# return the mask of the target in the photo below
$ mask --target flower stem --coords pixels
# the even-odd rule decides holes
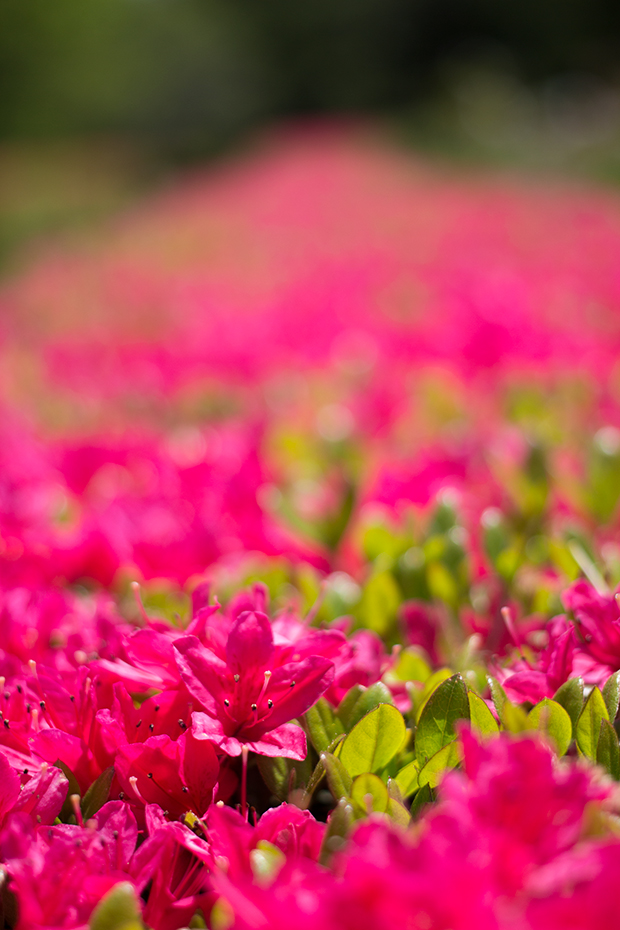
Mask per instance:
[[[242,769],[241,792],[241,813],[244,819],[247,821],[247,770],[249,750],[247,746],[242,746]]]

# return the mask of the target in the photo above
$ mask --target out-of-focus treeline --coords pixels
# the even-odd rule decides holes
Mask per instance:
[[[612,0],[306,0],[0,0],[0,138],[41,137],[124,131],[146,134],[174,152],[212,151],[240,133],[265,121],[304,113],[377,113],[418,105],[440,91],[455,64],[483,62],[511,72],[528,87],[555,80],[616,82],[620,57],[620,4]]]

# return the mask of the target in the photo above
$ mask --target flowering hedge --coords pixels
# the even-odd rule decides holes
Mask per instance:
[[[0,442],[0,851],[4,923],[8,927],[176,930],[183,927],[252,928],[548,930],[615,926],[620,847],[618,819],[620,662],[618,503],[620,496],[620,204],[610,193],[441,176],[364,139],[324,132],[286,139],[236,165],[189,179],[107,229],[99,242],[50,250],[4,284]]]

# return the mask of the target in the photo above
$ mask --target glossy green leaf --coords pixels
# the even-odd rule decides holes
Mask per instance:
[[[458,741],[454,740],[446,745],[436,752],[421,769],[419,775],[419,783],[421,787],[428,785],[433,788],[437,786],[441,780],[445,771],[455,767],[461,762],[458,746]]]
[[[406,734],[405,723],[401,713],[391,704],[380,704],[359,721],[344,740],[340,754],[340,759],[352,777],[367,772],[377,773],[385,767],[401,748]]]
[[[350,793],[351,798],[358,810],[364,814],[374,812],[383,813],[387,811],[389,796],[386,786],[382,780],[376,775],[365,773],[356,777],[353,781]]]
[[[528,715],[527,720],[531,728],[546,734],[549,738],[560,756],[565,754],[571,742],[572,734],[572,723],[566,710],[558,702],[545,698],[537,704],[532,709]]]
[[[620,671],[617,671],[607,680],[602,690],[602,694],[609,714],[609,720],[612,724],[616,718],[620,701]]]
[[[340,759],[328,752],[321,753],[320,759],[326,774],[329,787],[335,799],[337,800],[342,797],[348,797],[351,793],[352,780],[351,776]]]
[[[317,753],[325,752],[334,739],[343,732],[340,722],[336,718],[330,704],[326,699],[321,697],[314,706],[305,713],[304,720],[309,737]]]
[[[602,719],[597,749],[596,761],[600,765],[616,780],[620,780],[620,750],[618,736],[612,724],[608,720]]]
[[[573,735],[576,731],[577,722],[583,708],[584,698],[584,684],[583,679],[579,677],[570,679],[561,685],[554,696],[553,700],[563,706],[571,719]]]
[[[142,930],[141,911],[134,887],[130,882],[120,882],[113,887],[103,898],[94,910],[89,923],[90,930]]]
[[[456,737],[455,724],[460,719],[470,720],[469,700],[466,686],[461,674],[456,674],[442,683],[429,698],[420,716],[415,737],[415,759],[422,765]]]
[[[578,747],[582,754],[596,762],[597,750],[602,720],[609,720],[607,708],[601,692],[598,687],[594,687],[588,697],[578,721],[575,734]]]
[[[114,776],[114,768],[110,766],[91,784],[81,801],[81,810],[84,821],[92,818],[107,801]]]
[[[413,760],[397,773],[394,780],[402,794],[404,798],[411,795],[419,788],[419,782],[418,778],[421,765],[417,760]]]
[[[484,700],[474,692],[469,689],[468,697],[471,725],[474,730],[483,735],[493,735],[499,733],[499,726]]]

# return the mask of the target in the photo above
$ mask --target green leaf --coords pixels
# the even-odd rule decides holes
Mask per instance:
[[[391,671],[392,676],[401,681],[416,681],[423,682],[427,681],[431,674],[431,669],[427,661],[413,647],[402,650],[394,667]]]
[[[572,723],[566,710],[558,702],[545,698],[533,707],[527,718],[528,724],[534,729],[547,735],[552,742],[557,752],[561,756],[567,752],[572,736]]]
[[[340,720],[345,733],[349,732],[352,726],[350,720],[354,709],[364,690],[363,686],[359,685],[354,685],[343,698],[336,711],[336,717]]]
[[[291,786],[291,775],[292,767],[289,759],[281,757],[270,757],[259,755],[257,757],[257,764],[262,778],[269,791],[277,798],[282,801],[287,801]]]
[[[321,753],[320,759],[326,774],[329,787],[332,794],[336,800],[342,797],[347,797],[351,795],[352,778],[340,759],[328,752]]]
[[[417,819],[421,814],[427,805],[433,802],[433,792],[429,783],[427,783],[417,791],[410,808],[410,816],[412,820]]]
[[[500,721],[503,722],[503,709],[507,699],[506,693],[500,683],[492,675],[487,675],[487,681],[493,702]]]
[[[455,723],[460,719],[470,720],[470,713],[467,689],[461,674],[456,674],[442,683],[430,697],[421,714],[415,736],[415,757],[422,766],[443,747],[455,738]]]
[[[314,706],[307,711],[303,718],[306,724],[306,728],[313,746],[318,753],[326,751],[333,740],[343,732],[340,723],[336,718],[330,704],[325,698],[321,697]]]
[[[421,787],[428,785],[433,788],[437,786],[446,770],[456,767],[461,762],[458,746],[458,741],[456,739],[441,748],[438,752],[434,754],[422,768],[419,774],[419,783]]]
[[[597,754],[596,761],[600,765],[609,773],[614,780],[620,781],[620,748],[617,734],[612,724],[608,720],[602,719],[601,724],[600,733],[597,746]]]
[[[343,742],[340,758],[350,775],[354,777],[365,772],[377,773],[385,767],[401,748],[406,734],[405,723],[401,713],[391,704],[380,704],[357,723]]]
[[[110,766],[91,784],[81,801],[81,809],[84,820],[92,818],[107,801],[115,772],[113,766]]]
[[[468,698],[472,729],[483,735],[494,735],[499,733],[499,726],[484,700],[474,692],[469,689]]]
[[[259,755],[256,758],[259,771],[266,786],[275,797],[282,801],[288,801],[291,791],[302,786],[309,786],[313,773],[311,760],[309,754],[304,761],[295,761],[280,757],[270,757]]]
[[[401,594],[397,584],[392,575],[389,571],[378,571],[370,577],[364,588],[359,610],[364,627],[377,633],[381,636],[386,635],[395,622],[397,612],[401,599]]]
[[[419,782],[418,778],[420,769],[420,764],[417,760],[413,760],[397,773],[394,780],[398,786],[403,796],[407,797],[413,794],[419,788]]]
[[[417,701],[416,721],[419,720],[423,710],[427,702],[431,696],[443,682],[452,677],[454,673],[450,668],[441,668],[432,674],[428,679]]]
[[[612,724],[617,716],[620,700],[620,670],[609,677],[602,690],[602,694],[609,714],[609,720]]]
[[[391,692],[384,683],[379,681],[367,688],[363,689],[357,701],[351,710],[348,720],[348,731],[369,712],[380,704],[394,704]]]
[[[94,910],[89,923],[90,930],[142,930],[141,911],[133,885],[128,882],[120,882],[113,887],[103,898]]]
[[[515,705],[506,699],[503,706],[502,713],[502,722],[506,730],[516,734],[526,732],[529,727],[527,715],[521,706]]]
[[[411,816],[409,811],[403,803],[389,796],[387,809],[387,813],[394,822],[402,826],[407,827],[411,824]]]
[[[578,721],[576,729],[576,739],[578,747],[582,754],[595,761],[597,757],[597,749],[602,720],[609,720],[607,708],[601,692],[598,687],[594,687],[588,697]]]
[[[341,798],[331,813],[328,821],[319,857],[319,861],[322,865],[326,865],[333,854],[343,848],[354,820],[353,806],[348,798]]]
[[[80,796],[80,788],[75,775],[71,769],[61,760],[57,759],[54,766],[60,769],[68,780],[68,787],[66,796],[59,815],[61,822],[66,823],[70,822],[75,824],[75,813],[71,798],[74,795]]]
[[[403,802],[403,795],[401,791],[394,778],[388,778],[387,783],[387,788],[389,796],[393,799],[397,801],[402,804]]]
[[[373,812],[385,813],[388,807],[389,797],[387,789],[383,781],[376,775],[365,773],[356,777],[353,781],[350,794],[352,800],[360,813],[364,815]]]
[[[576,731],[577,722],[583,708],[584,698],[584,684],[583,679],[579,677],[570,679],[561,685],[554,696],[553,700],[560,704],[567,712],[571,720],[573,735]]]

